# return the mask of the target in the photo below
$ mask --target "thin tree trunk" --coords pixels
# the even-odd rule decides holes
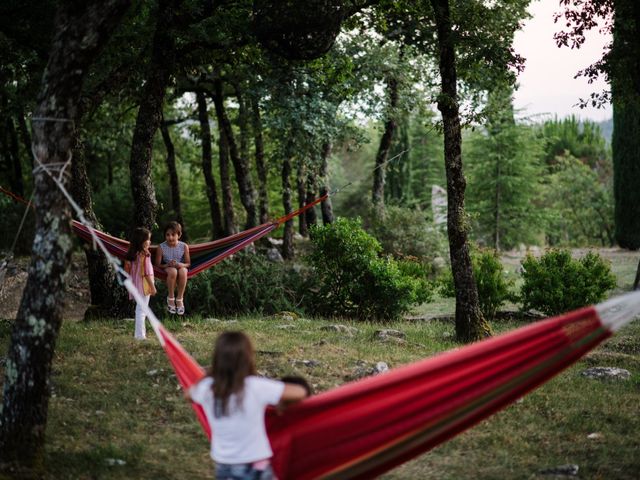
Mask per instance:
[[[314,173],[315,169],[308,170],[306,181],[306,199],[305,204],[309,204],[315,200],[317,193],[317,189],[316,185],[317,181]],[[314,207],[307,210],[304,215],[307,227],[307,229],[312,226],[317,224],[317,217],[315,207]]]
[[[475,341],[490,334],[490,329],[480,310],[478,293],[473,273],[467,238],[464,205],[464,197],[466,185],[463,169],[461,151],[461,130],[457,92],[457,80],[455,48],[448,0],[431,0],[435,15],[437,30],[439,54],[439,63],[442,91],[438,103],[438,108],[441,112],[444,126],[444,150],[448,198],[448,217],[447,221],[450,255],[456,298],[456,336],[459,341]]]
[[[498,158],[496,162],[496,172],[495,177],[496,185],[494,201],[495,201],[494,210],[494,243],[493,247],[497,252],[499,249],[500,235],[499,233],[500,225],[501,217],[500,219],[501,196],[500,197],[501,192],[500,187],[501,183],[501,179],[500,177],[501,173],[500,168],[500,158]]]
[[[206,97],[203,92],[197,91],[196,96],[198,107],[198,114],[200,125],[200,130],[202,149],[202,167],[205,180],[207,197],[209,202],[213,236],[214,239],[224,237],[224,232],[223,223],[218,199],[215,181],[212,171],[212,143],[207,102]]]
[[[177,172],[175,154],[175,150],[168,127],[164,122],[164,116],[160,123],[160,128],[164,144],[167,151],[166,162],[169,178],[171,197],[171,203],[172,209],[175,215],[175,219],[182,227],[182,240],[188,241],[187,227],[186,227],[182,213],[181,206],[181,199],[178,175]]]
[[[223,86],[222,81],[219,77],[214,80],[215,97],[220,98],[215,103],[217,117],[225,134],[228,147],[229,155],[233,164],[241,202],[246,212],[246,221],[245,228],[250,228],[256,225],[256,221],[257,217],[255,203],[255,195],[252,184],[250,173],[246,163],[247,159],[242,159],[238,152],[232,127],[230,122],[224,105]]]
[[[162,121],[162,109],[166,88],[175,63],[176,56],[174,40],[171,35],[171,29],[174,16],[175,0],[160,0],[158,4],[156,29],[154,34],[150,65],[145,80],[133,135],[130,160],[131,185],[132,189],[134,207],[134,226],[145,227],[151,230],[155,223],[158,206],[151,174],[152,149],[154,136]]]
[[[389,101],[387,116],[385,123],[384,133],[381,138],[379,148],[376,156],[373,187],[372,194],[372,202],[374,206],[382,206],[384,201],[384,191],[386,167],[385,163],[392,145],[394,133],[396,129],[396,112],[399,97],[398,92],[398,80],[392,76],[387,79],[387,86]]]
[[[237,232],[235,225],[235,218],[233,206],[233,199],[229,167],[229,146],[225,128],[221,120],[221,116],[224,111],[222,104],[223,101],[222,96],[216,93],[213,97],[218,122],[219,138],[218,144],[219,148],[220,179],[221,185],[223,213],[223,223],[224,235],[228,236]]]
[[[298,208],[304,207],[306,199],[306,169],[303,160],[299,158],[296,179],[296,183],[298,198]],[[298,231],[301,236],[306,237],[308,236],[308,228],[306,220],[306,215],[298,215]]]
[[[282,185],[282,193],[284,212],[286,215],[292,212],[292,203],[291,182],[290,178],[292,171],[291,163],[292,161],[292,145],[290,144],[286,147],[282,167],[281,175]],[[283,237],[282,253],[283,259],[293,259],[294,255],[293,236],[293,218],[285,222]]]
[[[329,192],[328,179],[328,162],[331,152],[332,146],[330,142],[325,142],[322,147],[322,152],[320,176],[320,196],[324,196]],[[334,214],[333,214],[331,198],[329,197],[321,203],[321,208],[323,223],[325,225],[330,224],[334,222]]]
[[[21,140],[25,149],[27,156],[30,160],[31,169],[33,170],[33,156],[31,150],[32,141],[30,132],[25,119],[23,111],[21,110],[18,116],[18,126],[20,133]]]
[[[9,118],[7,124],[10,156],[12,160],[12,170],[13,178],[12,187],[14,192],[21,196],[24,196],[24,185],[22,168],[19,147],[18,137],[13,120],[12,118]]]
[[[62,319],[65,280],[73,246],[70,209],[67,201],[48,175],[38,165],[34,178],[35,233],[28,279],[14,324],[4,368],[3,407],[0,413],[0,462],[5,466],[17,465],[29,471],[38,470],[42,467],[50,388],[51,364]],[[103,0],[99,2],[62,3],[56,17],[50,57],[43,77],[33,120],[33,149],[42,165],[57,171],[70,157],[76,133],[77,110],[83,80],[89,67],[128,7],[129,0]],[[61,176],[63,184],[69,184],[69,172]]]
[[[264,147],[262,131],[262,125],[258,100],[254,99],[252,103],[253,114],[252,118],[255,152],[255,158],[258,177],[258,191],[259,219],[260,223],[266,223],[269,219],[269,204],[267,182],[267,170],[265,162]]]

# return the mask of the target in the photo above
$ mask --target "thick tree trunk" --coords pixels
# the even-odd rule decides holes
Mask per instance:
[[[461,151],[461,130],[457,92],[457,77],[454,40],[448,0],[431,0],[435,15],[438,36],[439,62],[442,90],[438,103],[438,108],[442,114],[444,129],[444,150],[448,199],[448,218],[447,223],[451,263],[456,297],[456,310],[455,319],[457,340],[466,342],[478,340],[490,334],[490,329],[480,310],[478,293],[473,273],[467,238],[464,199],[466,184],[463,169]]]
[[[68,202],[42,167],[48,166],[57,173],[69,159],[75,142],[75,124],[82,83],[89,67],[128,7],[129,0],[103,0],[99,2],[63,3],[56,16],[51,52],[42,82],[33,121],[33,149],[39,162],[34,177],[35,233],[28,279],[13,328],[5,365],[3,407],[0,416],[0,463],[30,470],[37,469],[42,465],[50,386],[51,364],[62,319],[65,281],[73,245]],[[68,184],[69,171],[61,176],[63,184]]]
[[[320,196],[323,196],[329,192],[328,179],[328,163],[332,147],[330,142],[324,142],[322,149],[321,157],[320,184]],[[333,214],[331,198],[329,196],[325,201],[321,202],[321,208],[323,223],[325,225],[330,224],[334,222],[334,214]]]
[[[171,196],[171,205],[175,216],[175,220],[182,226],[182,241],[188,241],[188,235],[181,208],[181,197],[175,157],[175,149],[170,134],[169,129],[162,118],[160,124],[160,128],[164,144],[167,151],[166,162],[169,179]]]
[[[89,244],[83,244],[87,261],[91,301],[91,305],[84,314],[85,320],[101,318],[122,318],[134,316],[134,305],[129,299],[126,290],[119,285],[114,268],[107,260],[102,251],[95,249]],[[79,144],[74,151],[72,166],[72,178],[71,185],[73,198],[82,209],[85,217],[97,230],[102,228],[93,210],[91,188],[86,169],[86,162],[82,146]]]
[[[296,179],[296,185],[298,197],[298,208],[304,207],[307,195],[306,194],[306,168],[301,158],[300,160],[299,158]],[[306,220],[306,215],[298,215],[298,231],[301,236],[306,237],[308,236],[308,228]]]
[[[292,169],[291,165],[292,159],[292,146],[289,145],[285,150],[281,173],[284,214],[286,215],[292,212],[292,205],[291,178]],[[293,259],[294,255],[293,236],[293,218],[285,222],[283,237],[282,253],[283,259]]]
[[[215,96],[220,100],[215,102],[217,117],[226,136],[229,154],[233,165],[241,202],[246,212],[246,221],[245,228],[250,228],[256,225],[256,221],[257,217],[255,203],[255,195],[247,162],[248,160],[240,157],[236,144],[233,130],[224,105],[223,87],[221,79],[217,78],[214,82]]]
[[[372,202],[374,206],[382,206],[384,201],[384,191],[386,168],[385,164],[388,158],[388,155],[392,145],[394,133],[396,129],[396,111],[398,104],[398,80],[392,76],[387,79],[387,86],[389,101],[387,116],[384,127],[384,132],[381,138],[379,148],[376,157],[374,173],[374,178],[372,194]]]
[[[140,100],[140,105],[137,116],[133,135],[130,160],[131,183],[134,206],[134,225],[139,227],[154,228],[158,206],[151,176],[151,167],[153,140],[162,120],[162,109],[166,88],[175,63],[176,56],[174,40],[172,36],[172,25],[174,17],[176,0],[160,0],[158,4],[156,28],[153,39],[151,58]]]
[[[254,140],[256,166],[258,177],[258,190],[259,220],[260,224],[265,223],[269,220],[269,206],[267,182],[267,170],[265,162],[264,147],[262,131],[262,125],[258,100],[253,100],[252,105],[253,112],[252,121]]]
[[[198,107],[198,114],[200,125],[200,130],[202,154],[202,166],[207,192],[207,196],[209,203],[212,226],[212,233],[213,239],[224,237],[224,231],[222,218],[217,193],[215,181],[212,170],[212,143],[207,102],[204,93],[199,91],[196,96]]]
[[[222,103],[223,100],[221,95],[215,94],[213,98],[215,106],[218,123],[219,137],[219,158],[223,213],[223,223],[224,235],[228,236],[237,232],[235,225],[235,218],[233,206],[233,199],[230,175],[229,166],[229,146],[227,134],[220,117],[224,110]]]

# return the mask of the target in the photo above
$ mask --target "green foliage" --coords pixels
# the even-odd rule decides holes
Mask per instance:
[[[597,172],[584,163],[568,155],[568,157],[558,158],[557,163],[553,168],[553,173],[547,177],[547,182],[545,186],[544,201],[545,207],[548,211],[546,231],[547,240],[550,245],[585,246],[597,243],[603,246],[610,246],[614,245],[613,202],[610,182],[604,183],[599,177]]]
[[[214,315],[237,315],[257,312],[267,314],[271,314],[281,311],[297,311],[297,287],[303,284],[299,275],[285,264],[270,262],[264,255],[241,252],[198,275],[189,281],[185,294],[185,303],[191,313],[209,316]]]
[[[409,310],[412,304],[422,301],[426,298],[424,279],[403,274],[397,263],[391,259],[378,257],[382,250],[378,241],[362,229],[360,221],[341,218],[331,225],[314,227],[311,231],[312,251],[307,258],[314,272],[314,283],[317,289],[313,292],[312,299],[314,312],[321,315],[386,320],[394,319]]]
[[[532,208],[539,194],[544,171],[540,159],[542,153],[540,141],[535,137],[533,129],[526,125],[518,124],[514,120],[510,89],[502,89],[490,96],[486,111],[487,119],[485,131],[471,134],[467,156],[469,176],[467,202],[468,213],[473,217],[473,234],[478,242],[496,249],[511,249],[522,243],[528,244],[536,243],[536,237],[541,229],[543,216],[540,209]]]
[[[496,251],[490,250],[486,250],[472,253],[472,265],[474,277],[478,291],[480,307],[483,314],[487,319],[495,318],[496,313],[503,304],[508,301],[514,300],[514,296],[512,292],[513,282],[505,274],[504,269]],[[440,276],[438,281],[439,285],[439,292],[442,296],[449,297],[454,297],[455,293],[453,277],[450,268]]]
[[[419,210],[394,206],[387,206],[381,213],[373,209],[368,210],[367,229],[381,244],[383,251],[398,258],[407,257],[415,257],[425,264],[431,265],[433,260],[438,257],[444,257],[448,255],[448,244],[444,233],[431,224],[426,218],[424,213]]]
[[[597,253],[589,252],[582,259],[574,260],[568,250],[552,250],[537,259],[529,254],[522,263],[524,271],[522,275],[524,282],[521,288],[521,298],[523,310],[536,309],[548,315],[554,315],[599,302],[605,298],[606,292],[616,286],[616,280],[609,263],[600,257]]]
[[[541,128],[545,143],[544,150],[544,159],[547,165],[551,165],[557,162],[559,157],[571,156],[579,159],[588,166],[594,168],[610,158],[610,152],[600,128],[598,124],[594,122],[577,120],[576,116],[572,115],[563,119],[557,119],[545,121]]]

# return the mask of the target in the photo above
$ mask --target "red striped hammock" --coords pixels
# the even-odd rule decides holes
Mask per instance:
[[[190,278],[220,262],[227,257],[237,252],[278,228],[282,224],[327,199],[328,194],[309,203],[297,210],[277,219],[227,237],[209,242],[189,245],[191,260],[191,266],[186,275]],[[94,233],[98,236],[110,253],[120,259],[124,259],[130,242],[93,229]],[[72,226],[75,233],[81,238],[89,243],[93,242],[90,228],[74,220]],[[162,279],[167,278],[164,270],[154,266],[155,276]],[[151,250],[153,257],[158,246],[152,245]]]
[[[514,401],[566,368],[640,313],[640,291],[601,304],[535,323],[497,337],[489,339],[366,379],[348,384],[310,398],[287,410],[284,415],[276,415],[274,411],[267,411],[267,430],[274,451],[273,466],[279,479],[370,479],[440,444]],[[172,365],[183,388],[187,388],[204,376],[204,371],[156,319],[152,319],[152,325]],[[211,434],[204,415],[199,406],[193,405],[207,436]]]

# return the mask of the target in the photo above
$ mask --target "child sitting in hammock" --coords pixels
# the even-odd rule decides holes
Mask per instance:
[[[155,264],[166,272],[167,276],[166,280],[168,293],[167,302],[167,308],[170,314],[176,313],[183,316],[185,312],[184,301],[184,292],[186,288],[187,278],[187,271],[191,264],[189,249],[188,245],[180,240],[182,233],[182,227],[178,222],[172,221],[165,226],[164,233],[165,241],[161,243],[156,252]]]
[[[216,465],[216,479],[225,480],[240,480],[245,479],[270,480],[274,478],[270,463],[273,454],[266,432],[264,417],[268,405],[287,405],[301,400],[307,396],[307,390],[302,386],[256,376],[255,355],[250,339],[243,332],[224,332],[218,336],[215,346],[210,373],[187,391],[186,395],[188,399],[202,406],[212,432],[211,456]]]

